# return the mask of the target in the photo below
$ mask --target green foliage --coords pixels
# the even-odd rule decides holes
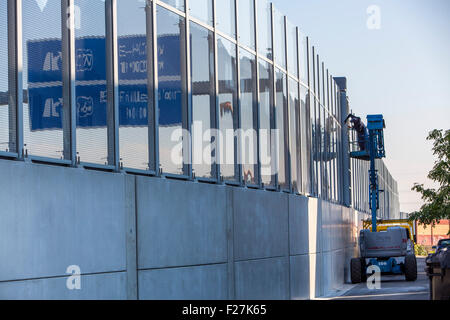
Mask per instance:
[[[423,245],[417,244],[415,246],[415,255],[418,256],[427,256],[428,254],[427,250],[426,249]]]
[[[450,200],[449,202],[450,187],[450,130],[435,130],[429,133],[427,140],[434,141],[432,150],[437,159],[433,168],[429,173],[428,178],[440,185],[438,189],[426,189],[423,184],[415,184],[412,190],[421,193],[423,199],[425,203],[420,210],[411,214],[410,220],[417,220],[420,224],[429,225],[434,225],[445,219],[450,219]]]

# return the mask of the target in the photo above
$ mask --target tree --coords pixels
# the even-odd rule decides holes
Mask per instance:
[[[420,224],[427,225],[434,225],[440,222],[440,220],[450,219],[450,207],[449,203],[450,185],[450,130],[442,131],[444,130],[435,130],[430,132],[427,140],[433,141],[433,154],[437,157],[433,169],[428,173],[428,178],[439,185],[439,189],[425,188],[423,184],[416,183],[412,189],[413,191],[420,192],[425,203],[420,210],[411,214],[410,220],[417,220]]]

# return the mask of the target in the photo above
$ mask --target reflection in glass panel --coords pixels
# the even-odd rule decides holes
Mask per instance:
[[[298,78],[298,56],[297,49],[298,51],[297,34],[297,28],[288,21],[287,25],[288,49],[288,65],[289,73],[293,75]]]
[[[259,76],[260,98],[260,107],[259,111],[260,115],[260,128],[259,132],[260,140],[260,151],[261,173],[261,180],[265,187],[275,187],[275,172],[274,167],[276,163],[274,156],[275,149],[274,146],[276,137],[272,135],[271,128],[274,128],[273,124],[274,114],[274,108],[273,104],[274,98],[273,69],[272,65],[259,59]]]
[[[273,61],[272,42],[272,12],[270,3],[266,0],[257,0],[257,7],[258,39],[258,50],[260,54]]]
[[[137,0],[117,0],[117,10],[119,53],[118,69],[119,83],[119,143],[120,157],[124,167],[141,170],[156,170],[155,165],[149,163],[149,138],[150,108],[152,101],[149,97],[147,78],[147,49],[146,28],[146,13],[141,1]],[[136,67],[130,69],[130,62],[134,62],[131,65]],[[128,19],[131,15],[134,19]],[[139,50],[132,50],[136,48]]]
[[[183,0],[160,0],[160,1],[168,4],[177,9],[181,11],[184,11],[185,5],[185,1]],[[142,3],[146,1],[139,1]]]
[[[24,57],[23,66],[23,87],[27,94],[24,100],[24,143],[29,155],[51,158],[62,159],[64,155],[62,121],[64,104],[62,94],[62,89],[61,18],[61,2],[56,1],[48,2],[45,9],[41,11],[34,1],[23,1],[23,53]]]
[[[308,47],[307,38],[304,34],[300,33],[299,36],[299,50],[300,62],[299,60],[300,66],[300,78],[301,82],[307,85],[308,85]]]
[[[212,32],[192,22],[190,28],[191,36],[191,59],[192,115],[193,119],[192,132],[192,144],[193,170],[197,178],[211,178],[216,175],[213,172],[213,157],[215,148],[210,147],[214,143],[213,136],[209,130],[215,127],[215,108],[216,104],[215,97],[214,64],[214,37]]]
[[[107,115],[106,65],[106,60],[104,58],[106,50],[105,31],[105,3],[99,1],[83,0],[75,0],[75,4],[79,13],[79,27],[75,31],[76,68],[77,66],[76,79],[77,127],[76,131],[77,139],[77,154],[81,162],[101,164],[108,164]],[[91,81],[98,81],[98,84],[92,86]]]
[[[314,98],[314,124],[313,126],[315,143],[314,156],[313,154],[314,160],[315,169],[316,177],[315,175],[316,195],[321,197],[322,193],[321,191],[322,185],[322,181],[321,172],[322,174],[321,165],[321,140],[322,142],[321,135],[321,125],[320,118],[321,120],[320,111],[320,106],[317,100]]]
[[[285,18],[282,13],[275,9],[274,12],[274,38],[275,62],[283,68],[286,69],[286,47],[285,24]]]
[[[254,50],[255,46],[255,26],[254,21],[255,23],[254,4],[254,0],[241,0],[238,2],[239,10],[239,38],[240,44],[248,47]]]
[[[1,1],[0,6],[0,151],[8,151],[15,152],[16,149],[15,145],[9,145],[14,141],[9,141],[9,117],[8,94],[8,47],[7,32],[8,34],[7,25],[7,1]]]
[[[221,0],[216,2],[216,26],[218,30],[227,34],[233,38],[236,38],[236,26],[235,1],[233,0]]]
[[[290,163],[291,184],[293,192],[301,193],[301,183],[302,179],[301,174],[301,146],[300,117],[300,111],[299,98],[298,94],[299,92],[298,83],[290,78],[289,83],[289,136],[290,148],[289,148],[291,164]]]
[[[246,184],[253,185],[257,184],[258,180],[258,165],[258,144],[257,137],[258,121],[256,79],[256,59],[254,55],[247,53],[247,51],[240,49],[240,77],[241,102],[240,106],[241,122],[241,156],[243,175],[243,180]]]
[[[221,174],[224,180],[229,181],[235,181],[238,179],[237,154],[237,138],[234,133],[239,127],[239,118],[237,92],[236,59],[236,45],[219,36],[217,46],[217,53],[219,62],[218,67],[219,91],[219,128],[222,136],[220,142],[220,152]]]
[[[161,7],[157,7],[157,14],[158,77],[159,113],[159,151],[160,165],[163,173],[174,174],[180,175],[185,174],[184,165],[189,159],[185,159],[187,152],[182,144],[188,142],[183,139],[183,129],[187,128],[186,120],[187,116],[186,75],[186,55],[184,50],[185,46],[185,22],[183,18]]]
[[[195,18],[200,20],[212,26],[213,24],[213,0],[189,0],[189,5],[190,15]]]
[[[287,175],[287,168],[289,167],[289,163],[287,163],[286,150],[287,145],[288,147],[288,135],[286,134],[287,120],[287,79],[285,74],[281,70],[276,70],[276,128],[278,131],[277,149],[278,157],[277,165],[278,171],[278,185],[281,190],[289,190],[289,183]]]
[[[309,93],[308,89],[301,85],[300,88],[300,128],[301,148],[300,155],[301,163],[302,191],[305,193],[311,193],[311,149],[312,147],[311,142],[310,117],[309,113],[310,113]]]
[[[321,192],[321,196],[325,199],[327,195],[326,191],[328,187],[327,183],[326,174],[327,174],[325,162],[326,139],[325,132],[326,124],[325,111],[322,105],[319,107],[321,128],[320,135],[321,139],[320,156],[321,178],[321,185],[322,187]]]
[[[332,191],[332,186],[333,182],[332,178],[331,153],[331,147],[332,139],[331,141],[332,133],[333,119],[330,115],[326,109],[324,109],[325,117],[325,127],[324,131],[325,135],[325,153],[324,157],[326,172],[325,177],[327,181],[327,198],[331,201]]]

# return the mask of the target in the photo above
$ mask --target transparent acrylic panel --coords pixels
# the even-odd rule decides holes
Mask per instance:
[[[257,18],[258,28],[257,32],[258,40],[258,50],[260,54],[269,59],[273,61],[272,38],[272,12],[270,3],[266,0],[257,0]]]
[[[219,127],[221,136],[219,140],[220,152],[221,175],[225,181],[235,181],[238,179],[237,156],[237,138],[234,133],[239,127],[239,119],[237,91],[236,58],[236,45],[225,39],[219,36],[217,45],[218,65],[219,95]]]
[[[331,189],[333,181],[332,182],[331,159],[331,141],[332,143],[331,137],[332,131],[333,119],[330,115],[326,109],[324,109],[325,119],[325,127],[324,131],[325,135],[325,147],[324,162],[326,170],[326,174],[325,176],[327,183],[327,191],[328,199],[331,200],[332,191]]]
[[[317,170],[317,155],[318,151],[317,130],[317,126],[315,106],[315,100],[310,89],[309,94],[309,113],[310,119],[311,141],[311,145],[312,143],[311,150],[311,182],[312,186],[311,190],[314,195],[317,195],[318,191]]]
[[[197,19],[207,24],[212,26],[213,24],[213,0],[189,0],[189,12],[191,16],[192,17]]]
[[[289,190],[289,183],[287,173],[288,166],[286,152],[288,146],[288,135],[286,134],[287,122],[288,103],[287,86],[287,79],[285,74],[276,68],[276,128],[278,132],[277,149],[276,151],[278,155],[277,159],[278,177],[278,185],[281,190]]]
[[[327,196],[328,184],[327,173],[328,175],[326,156],[327,145],[326,126],[327,119],[325,110],[323,106],[320,106],[320,114],[321,120],[320,118],[321,126],[321,170],[322,176],[321,174],[322,186],[322,196],[324,199],[328,199]]]
[[[299,52],[300,62],[299,60],[300,66],[300,79],[303,84],[308,85],[308,47],[307,38],[303,33],[299,33]]]
[[[297,31],[297,27],[288,21],[287,26],[287,30],[288,52],[288,70],[290,74],[297,78],[298,78],[298,54]]]
[[[274,177],[275,172],[274,167],[276,163],[273,156],[275,151],[274,144],[275,146],[275,137],[272,133],[271,129],[274,128],[273,122],[274,116],[274,104],[273,106],[274,96],[273,69],[272,65],[262,60],[259,60],[259,71],[260,107],[259,111],[260,117],[260,128],[259,132],[260,142],[260,146],[261,180],[265,187],[275,187],[275,181]]]
[[[291,79],[289,81],[289,140],[290,146],[289,150],[291,163],[290,164],[291,185],[293,192],[301,193],[301,183],[302,179],[301,174],[301,147],[300,116],[299,91],[298,82]]]
[[[77,154],[81,162],[100,164],[108,164],[107,109],[106,68],[106,63],[105,54],[106,50],[105,31],[105,3],[101,1],[83,0],[75,0],[74,3],[76,7],[75,11],[77,24],[75,32],[76,70],[76,84],[77,122],[76,136],[77,146]]]
[[[282,68],[286,69],[286,47],[285,24],[285,18],[283,14],[276,9],[274,9],[274,49],[275,63],[282,67]]]
[[[320,69],[321,75],[321,80],[320,84],[321,92],[321,102],[324,107],[327,108],[326,102],[326,93],[327,95],[326,89],[327,91],[326,84],[326,71],[323,61],[321,64],[321,71]]]
[[[322,64],[319,55],[317,55],[316,64],[317,75],[316,78],[316,98],[321,104],[323,103],[322,98],[323,85],[322,84],[323,79],[322,70]]]
[[[315,89],[316,83],[315,79],[316,75],[316,70],[315,66],[316,62],[315,51],[314,47],[311,44],[309,40],[308,41],[308,56],[309,76],[309,81],[308,81],[311,92],[315,95]]]
[[[241,100],[240,104],[241,126],[241,151],[240,156],[243,174],[243,181],[249,185],[255,185],[258,181],[258,142],[257,138],[258,120],[257,97],[256,63],[256,57],[241,48],[240,53],[240,88]]]
[[[216,26],[218,30],[228,35],[234,39],[236,38],[236,21],[235,0],[220,0],[216,2]]]
[[[322,196],[322,170],[321,159],[322,151],[321,153],[322,143],[322,136],[321,138],[322,130],[321,116],[320,112],[321,108],[317,100],[315,98],[314,102],[315,110],[315,121],[314,128],[315,134],[316,146],[314,154],[314,159],[316,174],[316,191],[318,196]]]
[[[191,65],[192,109],[193,122],[191,131],[192,135],[192,144],[193,170],[197,178],[211,178],[215,176],[213,172],[213,158],[215,155],[215,148],[211,146],[215,143],[214,135],[209,130],[215,127],[215,111],[216,103],[215,96],[214,61],[214,36],[212,32],[192,22],[190,26],[191,38]]]
[[[310,134],[309,105],[309,93],[307,88],[301,85],[300,88],[300,97],[299,101],[300,105],[300,132],[301,144],[300,151],[301,167],[302,187],[302,191],[305,193],[310,192],[311,188],[311,176],[310,172],[311,168],[311,138]]]
[[[186,122],[187,116],[186,73],[185,32],[185,19],[161,7],[157,7],[157,13],[158,74],[159,112],[159,151],[160,165],[163,173],[182,175],[183,174],[188,174],[184,172],[184,165],[186,162],[186,156],[188,151],[183,149],[183,129],[187,128]]]
[[[139,0],[117,0],[117,22],[119,49],[118,73],[119,78],[119,146],[121,162],[125,168],[141,170],[155,170],[155,168],[150,168],[149,159],[149,118],[151,102],[148,91],[147,84],[148,79],[147,74],[147,62],[146,16],[144,4]],[[129,19],[131,15],[134,19]]]
[[[9,138],[9,118],[8,85],[8,39],[7,16],[7,1],[1,1],[0,4],[0,151],[9,151],[14,152],[16,148],[15,147],[11,148]]]
[[[239,40],[241,44],[255,50],[255,17],[254,4],[254,0],[238,0],[239,18]]]
[[[64,103],[63,99],[62,84],[61,24],[61,1],[48,1],[42,11],[35,1],[23,1],[23,81],[23,88],[26,92],[23,109],[24,113],[24,143],[26,151],[30,155],[56,159],[63,159],[64,151],[62,123]]]
[[[166,3],[175,8],[179,10],[184,12],[185,6],[185,1],[183,0],[159,0],[162,2]],[[145,1],[143,1],[141,0],[142,5],[142,7]]]

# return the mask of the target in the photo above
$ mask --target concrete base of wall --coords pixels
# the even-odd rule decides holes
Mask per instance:
[[[155,178],[108,173],[0,160],[0,299],[263,299],[309,299],[322,296],[340,288],[349,278],[348,261],[356,253],[358,228],[363,215],[351,209],[317,199],[283,193]],[[68,266],[79,266],[81,289],[70,290],[66,285],[78,275],[68,274]]]

